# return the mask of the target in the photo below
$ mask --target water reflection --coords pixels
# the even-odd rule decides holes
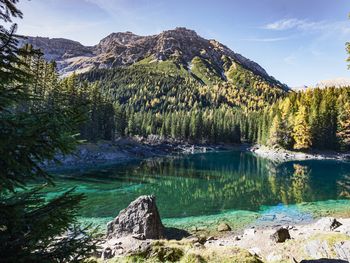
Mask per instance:
[[[345,198],[349,197],[349,182],[350,164],[345,162],[325,161],[314,161],[292,162],[277,164],[262,158],[258,158],[249,153],[239,152],[222,152],[191,155],[183,157],[154,159],[136,164],[112,167],[101,170],[81,173],[70,173],[62,175],[57,186],[51,191],[58,192],[72,186],[78,186],[77,190],[86,193],[88,197],[82,209],[82,215],[89,217],[105,217],[114,216],[134,199],[140,195],[147,194],[156,194],[159,208],[162,217],[182,217],[214,214],[234,209],[241,210],[257,211],[264,205],[289,204]]]

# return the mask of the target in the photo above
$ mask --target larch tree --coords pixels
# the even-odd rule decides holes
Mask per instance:
[[[279,115],[277,114],[273,119],[269,134],[269,138],[268,143],[269,145],[274,147],[279,146],[281,146],[281,139],[282,135],[281,126],[281,119]]]
[[[307,111],[305,106],[301,105],[297,113],[294,119],[293,136],[295,143],[293,147],[294,149],[299,150],[306,150],[310,148],[312,144],[311,135],[311,130],[307,121]]]
[[[350,103],[348,102],[341,107],[340,113],[338,117],[338,127],[337,136],[339,140],[340,146],[342,150],[349,150],[350,146]]]

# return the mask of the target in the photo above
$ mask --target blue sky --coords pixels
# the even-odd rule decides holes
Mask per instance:
[[[350,0],[209,0],[90,0],[20,0],[20,7],[24,14],[24,20],[18,21],[19,29],[18,33],[35,36],[62,37],[76,40],[86,45],[93,45],[112,32],[131,31],[137,34],[144,35],[155,34],[165,30],[181,26],[196,30],[198,34],[206,38],[213,38],[221,42],[235,51],[257,62],[267,70],[270,75],[291,86],[312,85],[321,80],[339,77],[350,77],[350,70],[347,70],[345,42],[350,40],[350,21],[347,16],[350,11]]]

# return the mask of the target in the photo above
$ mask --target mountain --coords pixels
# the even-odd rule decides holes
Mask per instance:
[[[290,87],[292,88],[290,89],[297,92],[301,91],[304,91],[309,88],[311,87],[304,85],[301,86]]]
[[[319,88],[335,87],[337,88],[346,87],[350,87],[350,78],[346,78],[342,77],[343,78],[338,78],[326,80],[323,80],[316,84],[316,87]]]
[[[59,72],[63,75],[67,75],[73,72],[82,73],[93,69],[112,68],[123,66],[128,66],[147,58],[152,58],[148,61],[165,61],[170,59],[176,61],[190,70],[194,63],[211,63],[211,70],[223,80],[227,79],[224,73],[227,69],[227,62],[231,61],[237,63],[245,68],[271,82],[277,82],[273,77],[269,76],[261,66],[237,53],[234,52],[222,44],[214,40],[207,40],[199,36],[195,31],[184,28],[175,28],[177,29],[165,31],[157,35],[147,36],[139,36],[130,32],[118,33],[113,33],[103,39],[96,46],[84,46],[78,42],[70,40],[59,38],[28,37],[21,44],[25,42],[32,44],[35,48],[40,48],[44,53],[46,59],[57,61]]]

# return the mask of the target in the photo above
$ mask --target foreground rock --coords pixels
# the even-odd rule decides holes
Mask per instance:
[[[315,223],[315,228],[324,231],[333,231],[342,225],[341,223],[334,218],[330,217],[324,217],[326,218],[322,218]]]
[[[306,244],[305,247],[305,251],[308,255],[309,257],[314,258],[321,258],[334,259],[343,260],[343,262],[349,262],[350,260],[350,241],[342,241],[330,240],[333,242],[329,242],[328,240],[312,240]]]
[[[126,257],[135,260],[130,262],[148,262],[218,262],[263,262],[267,263],[286,262],[350,262],[350,218],[344,218],[337,220],[333,218],[323,218],[314,223],[275,228],[252,228],[242,231],[239,236],[231,232],[222,232],[216,236],[207,236],[203,234],[194,234],[185,239],[186,235],[174,235],[170,239],[167,233],[169,229],[164,229],[165,239],[159,240],[143,239],[143,234],[127,231],[128,235],[116,238],[116,234],[104,242],[101,253],[103,259],[117,257],[121,258]],[[124,215],[130,206],[136,210],[130,209],[133,219],[138,208],[145,211],[144,202],[138,201],[155,197],[144,196],[131,203],[129,207],[120,213]],[[169,232],[179,232],[178,228]],[[174,241],[175,236],[179,238]],[[111,231],[115,234],[119,232]]]
[[[291,239],[288,229],[284,228],[279,228],[274,234],[270,236],[271,240],[272,240],[277,243],[282,243],[286,241],[287,239]]]
[[[217,231],[221,232],[230,231],[231,231],[231,227],[226,223],[223,223],[219,224],[219,225],[217,229]]]
[[[131,203],[126,209],[122,210],[116,218],[112,221],[108,223],[107,228],[107,239],[118,238],[127,236],[131,236],[137,239],[159,239],[164,237],[164,227],[161,221],[156,204],[156,200],[154,196],[141,196]]]

